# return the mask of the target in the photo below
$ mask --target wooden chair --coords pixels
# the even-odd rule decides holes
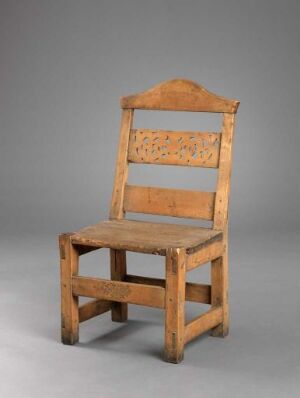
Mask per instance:
[[[177,363],[183,359],[184,344],[210,329],[212,336],[225,337],[228,333],[228,206],[230,182],[232,144],[235,116],[239,102],[210,93],[205,88],[189,80],[176,79],[164,82],[142,93],[121,98],[122,116],[119,147],[109,220],[82,229],[74,233],[64,233],[59,236],[61,267],[61,281],[62,343],[74,344],[78,341],[79,323],[110,310],[114,321],[123,322],[127,320],[127,308],[129,303],[165,309],[165,361]],[[218,168],[217,192],[203,192],[128,185],[127,180],[129,163],[140,163]],[[221,132],[176,132],[148,129],[133,129],[134,109],[174,111],[186,111],[223,113],[223,122]],[[166,279],[158,279],[126,274],[126,251],[154,254],[166,257]],[[111,280],[79,276],[78,271],[79,256],[100,248],[110,248]],[[128,220],[124,219],[125,212],[131,212],[208,220],[212,220],[212,228],[208,228]],[[211,285],[186,282],[186,272],[211,261]],[[210,310],[185,324],[185,301],[211,304]],[[78,305],[79,295],[95,299],[81,306]]]

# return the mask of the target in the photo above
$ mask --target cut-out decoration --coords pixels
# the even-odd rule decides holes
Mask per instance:
[[[150,129],[136,129],[131,131],[130,136],[128,156],[128,160],[135,163],[148,163],[165,164],[184,165],[204,167],[218,167],[220,143],[221,134],[213,132],[175,132],[159,130],[154,131]]]

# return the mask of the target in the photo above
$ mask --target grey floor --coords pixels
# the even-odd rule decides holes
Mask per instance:
[[[0,288],[1,321],[0,328],[0,397],[44,397],[153,397],[295,397],[300,395],[300,375],[299,248],[299,236],[284,234],[280,236],[264,233],[255,236],[231,237],[231,332],[225,340],[204,335],[186,347],[184,362],[179,365],[168,364],[161,360],[163,341],[163,311],[130,305],[129,320],[126,324],[111,323],[109,313],[86,322],[80,327],[80,343],[75,346],[64,346],[60,343],[59,328],[59,272],[55,236],[6,237],[1,239],[1,267]],[[160,257],[130,254],[129,259],[129,271],[147,275],[163,275],[163,263]],[[108,254],[106,250],[82,257],[81,274],[108,275]],[[209,276],[206,268],[191,272],[190,278],[196,281],[207,281]],[[187,304],[187,317],[193,317],[206,308],[196,304]]]

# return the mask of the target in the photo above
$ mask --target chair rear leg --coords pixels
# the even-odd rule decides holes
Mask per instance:
[[[125,279],[126,273],[126,250],[118,250],[110,249],[110,254],[111,276],[111,280],[121,281]],[[112,321],[119,322],[123,322],[127,321],[128,317],[128,305],[129,304],[125,303],[113,302],[111,313]]]
[[[78,262],[79,256],[76,249],[71,242],[71,234],[63,234],[59,236],[60,256],[61,278],[61,336],[63,344],[72,345],[79,341],[79,321],[78,298],[72,295],[72,276],[78,275]]]
[[[166,257],[166,281],[165,304],[165,349],[164,358],[167,362],[178,363],[183,359],[184,347],[185,315],[185,279],[186,257],[185,249],[168,249]]]
[[[212,261],[211,266],[211,298],[212,306],[221,306],[223,311],[222,319],[222,323],[216,327],[211,331],[211,335],[215,337],[224,337],[228,335],[229,331],[229,319],[228,296],[228,253],[226,249],[225,250],[223,256]]]

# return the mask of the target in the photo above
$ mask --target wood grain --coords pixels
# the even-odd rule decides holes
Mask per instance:
[[[206,284],[202,284],[190,282],[186,282],[186,288],[185,292],[186,296],[186,301],[196,302],[206,304],[211,304],[211,285]]]
[[[230,185],[232,162],[232,145],[234,129],[234,124],[235,116],[230,114],[224,114],[223,118],[222,137],[221,144],[219,165],[216,196],[214,214],[214,219],[213,228],[217,230],[223,230],[226,228],[228,217],[228,209],[230,189]]]
[[[226,112],[231,113],[236,113],[239,103],[239,101],[223,97],[212,93],[199,84],[190,80],[184,79],[175,79],[163,82],[144,92],[137,94],[124,97],[121,98],[121,106],[123,109],[132,108],[137,109],[160,110],[183,111],[212,112],[217,112],[222,113]]]
[[[195,318],[191,321],[185,326],[185,333],[184,340],[185,344],[202,334],[206,332],[222,322],[222,307],[214,307],[205,313]]]
[[[198,250],[203,247],[210,245],[213,241],[221,238],[223,234],[219,231],[215,231],[210,229],[191,226],[162,223],[153,223],[140,221],[124,220],[112,220],[101,222],[98,224],[83,229],[75,233],[71,237],[73,244],[77,244],[98,247],[106,247],[115,249],[128,250],[136,252],[166,255],[167,249],[176,247],[181,248],[185,248],[188,253]]]
[[[207,284],[201,284],[189,282],[186,282],[185,291],[185,301],[198,302],[198,303],[211,304],[211,286]],[[137,283],[165,287],[165,279],[155,278],[146,277],[142,276],[127,274],[124,280],[133,283]]]
[[[110,249],[110,262],[111,276],[111,280],[121,281],[125,279],[126,273],[126,250],[118,250]],[[128,317],[128,307],[127,303],[113,302],[111,310],[112,321],[119,322],[125,322]]]
[[[176,249],[170,249],[167,251],[166,262],[166,282],[165,305],[165,353],[164,358],[167,362],[178,363],[183,359],[185,320],[185,270],[186,254],[184,250]]]
[[[90,319],[94,317],[102,314],[110,310],[113,302],[109,301],[96,299],[88,302],[84,304],[79,307],[79,322],[83,322]]]
[[[224,244],[222,239],[221,238],[217,240],[216,240],[206,247],[201,248],[201,249],[194,253],[188,256],[187,263],[187,271],[190,271],[197,267],[215,259],[219,257],[223,254],[224,250]]]
[[[78,274],[78,253],[71,242],[71,234],[66,233],[59,236],[60,259],[61,281],[61,336],[63,344],[72,345],[79,341],[79,322],[78,297],[73,296],[72,287],[72,277]]]
[[[122,111],[122,116],[120,133],[118,154],[117,158],[115,175],[114,186],[111,203],[110,216],[111,219],[122,219],[124,216],[123,206],[124,190],[125,186],[128,176],[128,150],[129,134],[132,126],[133,118],[133,109],[127,109]]]
[[[205,192],[163,188],[126,185],[124,196],[124,209],[126,212],[130,212],[178,217],[209,220],[213,220],[213,213],[215,196],[215,192]]]
[[[225,113],[223,117],[222,136],[219,165],[218,175],[217,190],[215,203],[213,227],[214,229],[223,231],[224,249],[222,260],[222,293],[223,323],[213,330],[212,335],[215,336],[224,337],[228,335],[229,329],[229,314],[228,291],[228,214],[230,189],[232,162],[232,149],[235,121],[235,115]]]
[[[165,308],[165,289],[158,286],[154,286],[142,285],[125,282],[114,281],[97,278],[77,276],[72,278],[72,284],[73,294],[76,296],[80,296],[91,297],[106,300],[136,304],[159,308]]]

